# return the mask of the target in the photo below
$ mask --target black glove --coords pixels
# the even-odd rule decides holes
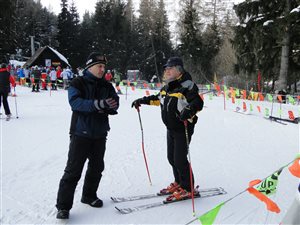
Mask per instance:
[[[132,108],[135,107],[136,109],[140,107],[142,103],[143,105],[144,103],[144,99],[142,98],[138,98],[140,99],[135,99],[137,100],[133,101],[131,106]]]
[[[102,112],[112,115],[118,114],[116,110],[118,109],[119,105],[118,101],[112,98],[107,98],[109,99],[95,100],[94,103],[95,107],[97,108],[99,113],[104,113]]]
[[[194,113],[193,113],[191,108],[189,107],[191,106],[186,106],[180,113],[180,120],[184,121],[188,119],[192,118],[192,117]]]
[[[118,107],[118,103],[115,99],[111,98],[107,98],[109,99],[99,100],[98,102],[99,108],[105,111],[106,110],[114,110],[116,111]]]

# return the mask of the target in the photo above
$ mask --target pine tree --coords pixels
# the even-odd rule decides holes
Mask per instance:
[[[279,77],[277,89],[280,90],[287,88],[288,77],[292,75],[291,70],[292,52],[298,49],[293,49],[295,40],[291,31],[296,28],[299,29],[299,22],[289,19],[292,17],[291,10],[299,5],[300,1],[296,0],[292,1],[288,0],[264,0],[254,1],[246,0],[246,1],[236,6],[235,9],[240,21],[240,25],[236,27],[236,35],[234,43],[238,53],[238,63],[241,70],[246,72],[249,74],[255,74],[258,69],[262,71],[265,79],[277,79],[279,73]]]
[[[125,16],[125,17],[130,24],[130,30],[132,33],[133,29],[134,25],[135,25],[136,19],[134,13],[133,4],[132,0],[128,0],[126,5],[125,8],[125,12],[124,10]]]
[[[5,1],[5,4],[8,3],[7,9],[5,5],[2,6],[7,10],[1,12],[1,16],[8,12],[9,12],[10,8],[14,7],[14,11],[9,16],[5,16],[5,20],[11,20],[12,26],[5,33],[10,36],[6,40],[11,39],[7,44],[6,42],[6,47],[13,46],[9,52],[20,60],[24,60],[23,56],[24,57],[31,57],[31,47],[30,36],[33,36],[34,38],[35,49],[50,44],[50,43],[55,44],[56,16],[52,13],[50,13],[47,9],[42,7],[40,1],[28,0],[20,0],[16,1],[9,1]],[[8,21],[6,24],[10,24]],[[1,43],[5,43],[1,41]]]
[[[111,19],[112,11],[112,7],[109,0],[101,0],[96,3],[96,8],[95,13],[93,17],[92,23],[94,34],[95,34],[93,38],[93,46],[92,46],[94,51],[99,51],[106,55],[109,54],[110,50],[111,42],[111,33],[112,31],[110,25],[109,26]]]
[[[223,80],[225,85],[233,85],[231,81],[234,79],[235,72],[234,69],[235,64],[236,65],[237,61],[234,49],[231,42],[234,36],[234,32],[233,25],[235,22],[231,15],[230,16],[229,11],[227,15],[225,18],[223,23],[220,28],[221,38],[222,39],[221,43],[220,48],[216,56],[213,60],[213,66],[212,66],[217,75],[221,76],[222,80]]]
[[[220,49],[222,41],[221,36],[219,29],[219,28],[216,22],[214,23],[215,22],[211,23],[213,24],[207,25],[205,32],[203,32],[202,37],[204,48],[203,46],[202,54],[206,56],[205,57],[201,57],[201,61],[203,65],[207,65],[206,66],[205,70],[206,76],[209,80],[213,80],[213,74],[215,74],[216,70],[212,68],[212,65],[215,65],[214,59],[215,57],[218,53]]]
[[[154,43],[154,22],[153,18],[155,7],[153,0],[141,0],[139,7],[139,12],[140,14],[137,23],[137,28],[139,36],[138,39],[139,46],[138,49],[141,52],[138,52],[141,58],[139,66],[140,69],[144,75],[144,79],[150,80],[153,75],[157,73],[156,55]]]
[[[124,71],[126,67],[127,63],[127,52],[126,54],[127,46],[126,48],[127,43],[126,42],[128,34],[127,34],[129,27],[129,23],[126,19],[126,18],[124,14],[125,8],[125,4],[119,0],[116,0],[114,4],[112,4],[112,15],[111,25],[113,33],[111,35],[112,44],[111,59],[111,69],[115,69],[119,71]]]
[[[160,0],[154,14],[155,15],[154,20],[155,25],[154,30],[154,44],[156,51],[156,62],[158,69],[158,76],[157,76],[160,80],[160,77],[163,73],[163,66],[168,58],[171,56],[172,50],[172,44],[170,40],[170,36],[169,23],[167,15],[165,8],[165,5],[164,0]]]
[[[181,54],[185,62],[185,66],[192,76],[196,82],[201,82],[207,80],[206,75],[206,66],[202,62],[201,58],[205,58],[204,52],[204,46],[200,30],[201,26],[199,18],[199,14],[197,10],[199,7],[199,1],[195,0],[183,0],[182,3],[182,17],[180,23],[180,38],[181,44],[177,46],[177,50]]]
[[[290,64],[289,70],[292,76],[288,76],[288,82],[290,91],[298,92],[297,87],[297,83],[300,79],[300,72],[299,74],[300,68],[300,38],[299,40],[300,34],[300,8],[299,3],[298,1],[298,6],[294,8],[290,11],[290,13],[287,18],[291,25],[290,28],[291,47]],[[292,84],[294,84],[294,85],[293,89],[291,88]]]
[[[71,45],[73,42],[72,38],[73,36],[73,32],[72,28],[73,26],[73,22],[71,14],[68,8],[68,4],[67,0],[61,0],[61,12],[58,16],[58,30],[57,39],[59,43],[59,50],[68,60],[70,57],[70,52],[72,48]]]
[[[141,58],[139,54],[140,50],[139,49],[140,45],[139,44],[136,40],[138,40],[139,34],[138,36],[137,25],[137,19],[134,13],[133,5],[132,0],[128,0],[124,10],[125,21],[124,40],[126,44],[126,62],[125,67],[122,71],[125,75],[127,72],[127,70],[131,69],[140,69],[140,66],[139,68]]]
[[[74,0],[72,0],[69,11],[70,11],[71,23],[71,27],[72,33],[69,34],[69,39],[71,43],[69,43],[70,45],[69,53],[70,63],[71,65],[77,68],[80,65],[81,61],[81,56],[79,53],[79,49],[82,48],[82,43],[79,42],[79,36],[78,36],[80,29],[80,23],[79,14],[75,5]]]
[[[82,24],[81,22],[80,27],[80,29],[78,37],[78,42],[81,46],[78,47],[77,52],[79,53],[78,66],[84,67],[85,65],[86,60],[89,54],[92,52],[93,48],[93,36],[94,34],[92,26],[92,18],[89,12],[87,10],[83,16]],[[83,44],[84,42],[84,46],[82,46]]]
[[[129,60],[132,55],[127,55],[132,52],[132,49],[128,48],[127,41],[132,42],[137,39],[129,40],[130,24],[125,13],[125,4],[119,0],[102,0],[97,2],[95,15],[93,16],[92,29],[95,34],[93,38],[93,48],[95,51],[99,51],[106,55],[108,59],[107,69],[115,69],[119,71],[125,72],[127,68]]]
[[[16,0],[0,0],[0,6],[1,4],[0,11],[0,63],[3,62],[9,63],[8,62],[10,54],[15,53],[15,51],[17,43],[15,37],[16,39],[16,31],[15,27],[16,25],[15,21],[16,5]]]

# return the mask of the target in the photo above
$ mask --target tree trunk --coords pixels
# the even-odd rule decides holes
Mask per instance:
[[[284,88],[286,91],[287,85],[288,70],[289,64],[289,58],[290,44],[290,40],[289,25],[286,25],[285,29],[285,33],[283,39],[283,43],[281,55],[281,59],[280,72],[279,76],[277,89],[279,90],[283,90]],[[291,0],[286,0],[286,13],[288,14],[290,11],[291,6],[290,1]]]
[[[273,76],[272,80],[272,84],[271,91],[274,92],[275,86],[275,78]]]
[[[290,41],[290,37],[289,33],[286,33],[284,39],[283,38],[283,43],[281,55],[281,59],[280,72],[279,76],[277,89],[279,90],[283,90],[284,88],[286,91],[287,85],[288,68],[289,64],[289,53],[290,45],[289,47]]]

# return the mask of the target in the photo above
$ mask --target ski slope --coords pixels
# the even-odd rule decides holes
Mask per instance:
[[[105,170],[97,194],[104,202],[104,207],[99,210],[80,203],[83,179],[78,184],[75,194],[74,205],[70,213],[70,219],[66,221],[57,221],[55,204],[59,181],[63,173],[67,158],[69,139],[68,135],[71,113],[67,98],[67,91],[59,90],[55,92],[44,91],[32,94],[31,89],[17,86],[17,99],[18,119],[14,118],[9,121],[0,120],[1,162],[1,224],[184,224],[193,219],[191,201],[186,201],[126,215],[122,215],[115,210],[115,206],[126,207],[160,201],[161,198],[122,203],[114,203],[110,200],[111,196],[119,197],[131,195],[154,193],[173,181],[172,171],[166,156],[166,129],[161,120],[159,107],[141,106],[141,115],[144,132],[145,149],[152,182],[152,187],[149,183],[141,147],[141,131],[137,111],[131,108],[131,101],[145,94],[145,90],[128,90],[128,96],[120,95],[120,107],[118,115],[110,117],[111,130],[108,137],[105,159]],[[254,111],[247,115],[234,112],[239,103],[233,104],[228,100],[224,111],[223,97],[214,97],[211,101],[205,94],[205,106],[200,114],[190,146],[191,159],[195,177],[195,182],[200,188],[223,187],[229,194],[210,198],[195,199],[195,215],[199,216],[247,188],[249,182],[255,179],[263,179],[294,159],[299,150],[299,126],[295,124],[282,125],[268,120],[255,109],[257,105],[271,108],[271,102],[253,102]],[[285,169],[280,176],[277,193],[272,199],[277,203],[281,210],[279,214],[268,212],[264,204],[246,192],[226,204],[220,211],[214,224],[279,224],[297,193],[298,180]],[[283,116],[287,117],[286,110],[294,110],[295,116],[299,116],[299,106],[281,105],[277,103],[273,105],[273,116],[282,106]],[[16,113],[15,98],[9,97],[10,107],[14,117]],[[201,224],[196,220],[193,224]]]

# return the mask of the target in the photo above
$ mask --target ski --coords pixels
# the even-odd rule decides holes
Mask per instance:
[[[11,121],[10,120],[15,118],[13,117],[8,117],[10,118],[6,117],[0,117],[0,119],[7,121]]]
[[[148,209],[162,206],[167,205],[172,203],[181,202],[186,200],[190,200],[190,198],[188,198],[186,199],[179,200],[167,201],[165,200],[163,201],[136,206],[134,207],[122,208],[114,207],[122,214],[129,214],[135,212],[144,210]],[[203,198],[216,196],[226,194],[227,192],[223,189],[219,191],[215,191],[201,192],[200,190],[200,195],[197,195],[193,197],[195,198]]]
[[[161,196],[166,196],[170,194],[153,193],[153,194],[138,195],[134,196],[120,197],[111,197],[111,200],[116,203],[131,201],[133,201],[145,199],[153,198]],[[216,188],[199,189],[200,193],[215,191],[219,191],[220,192],[224,191],[224,189],[220,187]]]
[[[293,120],[281,118],[272,116],[269,116],[269,119],[272,121],[276,121],[274,122],[281,121],[288,122],[296,124],[300,123],[299,122],[299,118],[298,117]]]
[[[286,125],[288,124],[281,121],[274,119],[273,119],[269,117],[267,119],[265,116],[265,119],[269,120],[269,121],[278,123],[282,125]]]
[[[232,112],[238,113],[244,115],[251,115],[248,111],[247,113],[247,109],[246,112],[244,109],[242,112],[240,107],[236,107],[236,108],[237,109]]]

